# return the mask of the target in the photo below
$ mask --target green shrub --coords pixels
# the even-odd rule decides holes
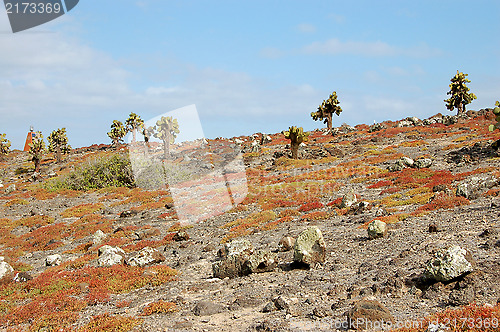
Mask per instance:
[[[86,165],[78,168],[68,175],[48,181],[45,185],[45,189],[54,190],[62,189],[83,190],[99,189],[107,187],[125,187],[132,188],[136,186],[134,180],[133,174],[130,162],[127,156],[117,154],[106,158],[96,159],[91,161]]]

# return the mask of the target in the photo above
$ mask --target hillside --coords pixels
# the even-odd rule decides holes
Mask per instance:
[[[341,126],[331,135],[322,130],[310,132],[309,141],[300,147],[298,160],[289,159],[288,141],[280,134],[212,140],[207,142],[212,147],[223,141],[243,151],[249,193],[241,204],[222,214],[194,224],[180,224],[176,218],[173,200],[167,189],[148,190],[124,186],[82,190],[64,188],[55,184],[72,172],[81,174],[92,165],[104,169],[127,167],[119,157],[106,166],[99,162],[115,155],[127,155],[125,146],[119,152],[106,145],[75,149],[58,165],[50,154],[43,161],[40,175],[32,176],[32,165],[25,152],[12,152],[0,164],[0,254],[13,271],[6,270],[0,286],[0,325],[6,331],[56,331],[60,330],[96,331],[332,331],[346,320],[346,315],[360,300],[379,301],[398,322],[417,322],[436,313],[467,306],[464,314],[498,319],[500,294],[500,198],[500,156],[492,146],[500,137],[500,131],[488,132],[494,117],[489,109],[477,112],[469,111],[467,119],[438,115],[423,121],[413,118],[374,125]],[[255,250],[266,250],[276,257],[274,266],[259,266],[251,274],[229,278],[215,278],[212,265],[224,259],[223,246],[236,239],[248,239]],[[451,245],[458,245],[472,255],[474,270],[449,281],[431,282],[423,276],[426,264],[435,252]],[[285,237],[296,238],[310,226],[317,226],[323,235],[326,249],[326,261],[308,266],[294,263],[294,253],[278,244]],[[367,226],[374,218],[386,222],[388,230],[384,237],[368,238]],[[102,266],[105,245],[117,248],[109,257],[119,257],[116,265]],[[148,247],[152,260],[144,266],[130,266],[149,255],[143,249]],[[348,197],[356,201],[346,208],[345,203]],[[426,324],[411,331],[426,331]]]

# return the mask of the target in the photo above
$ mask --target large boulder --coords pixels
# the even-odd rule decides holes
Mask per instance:
[[[305,265],[312,266],[317,263],[324,263],[326,256],[326,245],[324,239],[320,230],[317,226],[311,226],[301,233],[297,238],[295,242],[294,249],[294,262]]]
[[[108,245],[104,245],[98,249],[98,266],[103,267],[107,267],[115,265],[120,265],[124,263],[125,257],[125,252],[121,248],[117,247],[113,247]]]
[[[474,262],[471,255],[464,249],[456,245],[450,247],[441,249],[434,254],[434,257],[429,260],[426,264],[425,276],[429,279],[445,282],[453,279],[473,271],[473,266]]]
[[[165,261],[165,257],[157,249],[149,247],[145,247],[136,254],[131,257],[127,260],[127,264],[131,266],[138,266],[142,267],[146,266],[160,263]]]
[[[94,234],[92,238],[92,241],[93,245],[99,245],[103,240],[107,238],[107,235],[101,230],[97,230]]]
[[[227,277],[231,278],[243,276],[253,273],[265,272],[274,270],[277,265],[277,254],[263,250],[258,250],[254,251],[253,246],[248,240],[242,239],[237,239],[225,244],[222,250],[219,251],[220,260],[213,263],[212,268],[214,277],[221,278]]]

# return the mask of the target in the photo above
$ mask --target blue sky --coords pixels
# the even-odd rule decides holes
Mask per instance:
[[[250,1],[82,0],[71,12],[49,23],[17,34],[11,33],[6,11],[0,8],[0,133],[6,133],[15,148],[22,148],[29,126],[33,125],[46,136],[54,129],[66,127],[70,143],[75,147],[111,142],[106,135],[114,119],[124,121],[132,111],[147,119],[195,103],[206,137],[229,137],[258,132],[275,133],[295,124],[309,130],[324,126],[322,122],[314,122],[309,114],[333,91],[337,92],[343,113],[334,119],[334,126],[400,119],[408,116],[427,117],[440,112],[450,114],[444,103],[450,78],[459,70],[469,74],[470,88],[479,97],[467,108],[478,109],[492,106],[500,97],[500,27],[498,23],[500,1],[292,1]]]

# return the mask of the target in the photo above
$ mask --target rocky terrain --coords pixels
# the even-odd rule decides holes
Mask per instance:
[[[374,330],[378,326],[349,324],[359,317],[393,323],[385,329],[413,324],[413,331],[439,331],[421,319],[443,311],[471,304],[497,314],[500,295],[499,155],[493,146],[500,134],[487,131],[494,117],[489,109],[477,112],[469,111],[467,118],[437,115],[425,120],[413,118],[373,125],[341,126],[328,133],[321,129],[310,133],[308,142],[300,147],[298,160],[289,159],[288,141],[279,134],[209,140],[208,145],[241,150],[248,187],[248,195],[234,196],[237,204],[227,212],[197,222],[179,223],[175,213],[175,202],[166,188],[148,189],[117,187],[89,190],[76,190],[46,185],[119,152],[106,145],[73,150],[60,165],[48,156],[42,163],[42,173],[33,175],[27,153],[11,152],[0,165],[0,204],[1,248],[0,325],[2,330],[24,331],[332,331],[352,328]],[[193,165],[192,146],[186,148],[176,157]],[[455,248],[452,259],[444,257],[448,248]]]

